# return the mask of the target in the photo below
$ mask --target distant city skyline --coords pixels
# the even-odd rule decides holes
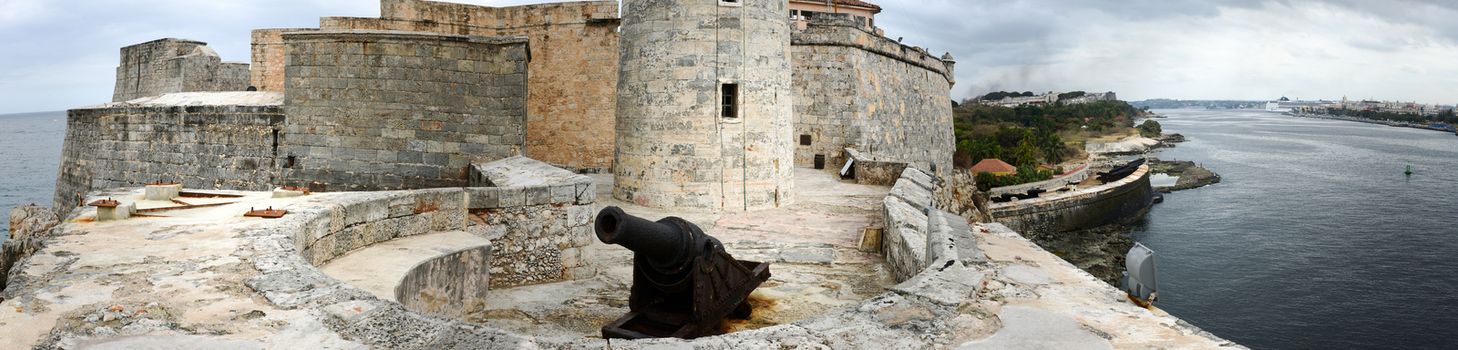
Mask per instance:
[[[886,9],[876,19],[888,36],[936,53],[951,52],[957,60],[957,83],[950,96],[954,101],[992,91],[1114,91],[1124,100],[1162,98],[1196,100],[1271,100],[1283,96],[1306,99],[1354,98],[1450,105],[1458,102],[1458,64],[1450,63],[1458,54],[1458,8],[1454,2],[1405,0],[1377,2],[1350,0],[1312,1],[1215,0],[1055,1],[972,2],[949,0],[931,0],[912,3],[873,1]],[[207,41],[226,61],[247,62],[250,58],[250,30],[258,28],[317,26],[320,16],[377,16],[379,2],[370,0],[240,1],[62,2],[35,0],[4,0],[0,2],[0,114],[58,110],[105,103],[112,93],[119,47],[165,37],[177,37]],[[453,1],[498,6],[544,2],[513,0]]]

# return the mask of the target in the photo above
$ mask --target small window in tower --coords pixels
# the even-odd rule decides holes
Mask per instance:
[[[812,136],[808,134],[804,134],[800,135],[800,145],[805,145],[807,146],[812,144]]]
[[[739,96],[739,88],[738,84],[729,83],[721,85],[721,116],[724,118],[738,118]]]

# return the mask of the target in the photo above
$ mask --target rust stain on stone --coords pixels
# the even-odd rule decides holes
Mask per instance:
[[[438,211],[439,209],[439,203],[434,202],[422,199],[417,199],[416,204],[413,211],[414,214],[419,214]]]

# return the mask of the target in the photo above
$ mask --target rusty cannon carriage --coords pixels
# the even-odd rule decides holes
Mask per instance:
[[[594,227],[597,236],[603,243],[620,245],[634,252],[633,282],[629,299],[629,313],[601,328],[604,339],[635,339],[669,337],[692,338],[722,333],[721,323],[725,318],[747,319],[752,311],[748,301],[749,294],[770,277],[769,263],[736,260],[727,253],[719,240],[706,234],[696,225],[677,217],[669,217],[655,222],[627,214],[619,208],[609,206],[598,214]]]

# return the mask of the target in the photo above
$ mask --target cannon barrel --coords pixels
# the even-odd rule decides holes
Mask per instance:
[[[655,222],[628,214],[616,206],[609,206],[599,212],[594,227],[596,235],[603,243],[620,245],[651,260],[656,265],[665,267],[681,264],[694,254],[691,234],[676,225],[665,222]]]
[[[664,337],[691,338],[722,333],[721,322],[724,318],[747,319],[752,310],[747,298],[751,292],[770,277],[769,263],[735,260],[717,239],[705,233],[696,225],[679,217],[667,217],[655,222],[625,213],[621,208],[610,206],[600,211],[593,226],[597,236],[602,243],[619,245],[633,252],[633,282],[628,300],[629,313],[602,328],[603,337],[634,339]]]

